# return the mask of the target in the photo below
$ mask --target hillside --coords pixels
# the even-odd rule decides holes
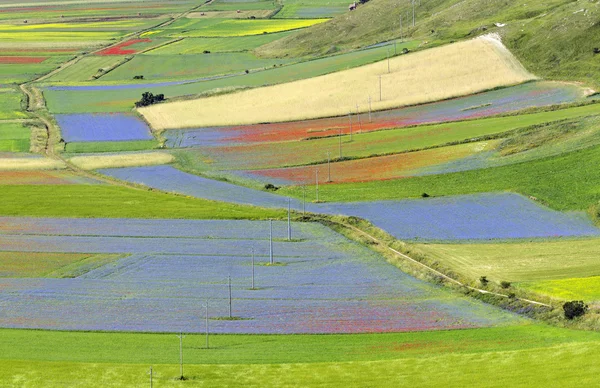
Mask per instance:
[[[528,69],[537,75],[548,78],[586,82],[597,87],[600,73],[600,58],[594,52],[594,48],[600,47],[600,15],[597,1],[547,0],[536,0],[525,2],[485,0],[436,0],[422,1],[415,6],[416,22],[414,29],[408,22],[412,17],[411,1],[405,0],[401,3],[389,0],[373,0],[354,11],[341,15],[328,22],[310,28],[258,48],[256,52],[262,56],[281,57],[300,55],[320,55],[349,50],[400,37],[400,14],[403,21],[403,37],[422,39],[427,46],[442,44],[491,32],[498,32],[506,45]],[[498,28],[494,23],[504,26]]]

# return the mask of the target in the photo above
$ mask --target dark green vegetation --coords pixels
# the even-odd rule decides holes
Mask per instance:
[[[501,35],[506,46],[520,59],[527,69],[539,76],[555,79],[585,81],[597,86],[600,73],[600,64],[594,50],[599,45],[600,31],[598,27],[599,10],[596,2],[582,2],[567,0],[536,0],[525,2],[482,0],[434,0],[421,2],[415,7],[417,23],[413,26],[411,1],[373,0],[363,6],[359,6],[356,11],[336,17],[331,22],[313,27],[257,49],[260,54],[268,56],[301,55],[317,55],[339,51],[345,51],[400,37],[425,37],[430,46],[473,37],[485,33],[495,32]],[[401,14],[403,25],[402,31],[399,24]],[[501,27],[496,27],[494,23],[500,23]]]
[[[0,216],[42,216],[65,217],[87,217],[91,218],[104,217],[143,218],[239,219],[262,219],[283,217],[284,210],[261,209],[253,207],[186,197],[116,186],[98,185],[13,185],[0,186],[3,198],[0,204]]]

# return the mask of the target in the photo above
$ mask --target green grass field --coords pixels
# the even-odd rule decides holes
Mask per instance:
[[[101,81],[115,81],[130,80],[137,75],[144,75],[144,81],[163,80],[190,79],[235,73],[242,73],[246,70],[254,71],[281,65],[291,61],[284,59],[260,59],[249,53],[221,53],[178,55],[137,55],[130,61],[103,76]]]
[[[48,82],[72,82],[91,81],[94,75],[100,74],[124,61],[125,56],[90,56],[82,58],[76,63],[55,74],[47,79]],[[101,73],[100,69],[104,70]]]
[[[328,386],[332,387],[362,385],[394,387],[404,383],[413,386],[464,386],[476,381],[486,381],[486,386],[519,386],[591,384],[599,370],[596,350],[599,340],[597,333],[572,331],[536,325],[515,327],[414,333],[359,335],[319,335],[271,336],[217,335],[210,336],[211,349],[204,349],[204,335],[187,335],[183,342],[184,374],[190,379],[183,384],[187,386]],[[0,381],[15,383],[28,388],[42,383],[50,387],[64,386],[64,381],[75,387],[99,384],[109,387],[117,387],[149,384],[148,367],[153,366],[155,386],[179,386],[178,342],[174,334],[134,334],[58,332],[15,330],[0,330],[0,346],[3,367],[0,373]]]
[[[0,123],[0,151],[9,152],[28,152],[30,145],[30,129],[21,123]]]
[[[600,276],[590,276],[591,277],[561,279],[555,280],[546,280],[534,282],[527,281],[519,284],[519,286],[537,293],[548,296],[565,300],[584,300],[587,302],[600,300]]]
[[[3,199],[0,203],[0,215],[7,216],[87,217],[92,218],[105,217],[120,218],[174,218],[197,219],[262,219],[283,217],[284,210],[265,209],[160,193],[140,189],[140,190],[116,186],[102,185],[1,185]]]
[[[600,275],[600,263],[597,259],[600,253],[600,239],[595,238],[587,239],[573,239],[542,241],[463,244],[415,244],[417,249],[424,252],[427,256],[439,261],[450,268],[473,279],[477,279],[481,276],[487,276],[491,280],[499,283],[504,280],[513,282],[536,281],[542,281]]]
[[[244,11],[249,10],[274,10],[277,6],[275,2],[266,0],[268,1],[245,1],[241,2],[219,1],[214,1],[206,5],[201,8],[202,11],[233,11],[240,10]]]
[[[120,141],[98,142],[68,142],[65,147],[65,152],[72,153],[85,153],[108,152],[115,152],[138,151],[155,149],[159,147],[159,142],[155,140],[136,140],[132,141]]]
[[[193,38],[187,38],[177,42],[149,51],[148,54],[157,55],[179,55],[202,54],[206,50],[213,52],[233,52],[250,51],[262,45],[284,37],[290,34],[290,32],[283,32],[281,33],[267,34],[241,37]]]
[[[15,89],[11,88],[0,88],[0,120],[4,120],[17,119],[27,118],[27,114],[21,111],[21,101],[24,96]]]

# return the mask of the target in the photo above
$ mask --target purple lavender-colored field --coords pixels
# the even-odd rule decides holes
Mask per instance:
[[[600,235],[600,229],[596,228],[588,217],[582,213],[566,213],[555,211],[540,205],[520,195],[512,193],[489,193],[482,194],[434,198],[371,202],[306,204],[306,210],[311,212],[355,216],[366,219],[399,239],[412,240],[472,240],[495,239],[541,238]],[[224,182],[207,179],[183,172],[169,166],[114,169],[101,170],[100,172],[117,178],[142,184],[167,191],[173,191],[197,197],[222,201],[272,207],[287,207],[287,199],[280,196],[239,186]],[[294,209],[298,210],[302,208],[302,201],[293,200],[291,204]]]
[[[600,235],[600,231],[584,213],[566,213],[555,211],[540,205],[518,194],[510,193],[489,193],[481,194],[422,199],[336,204],[329,205],[327,211],[331,213],[351,215],[364,218],[398,238],[406,240],[473,240],[533,238]]]
[[[265,207],[278,207],[285,208],[289,205],[287,198],[267,192],[259,191],[225,182],[205,178],[184,172],[170,166],[153,166],[149,167],[143,167],[108,169],[102,169],[97,172],[119,179],[146,185],[170,192],[175,192],[206,199],[239,203]],[[291,207],[297,210],[303,206],[299,201],[291,199]]]
[[[0,250],[24,249],[45,252],[121,252],[134,254],[71,279],[0,279],[0,327],[57,329],[66,330],[115,330],[119,331],[202,332],[203,304],[209,299],[210,330],[217,333],[340,333],[383,332],[478,327],[513,323],[521,318],[415,279],[401,272],[374,253],[319,224],[293,224],[293,241],[280,241],[287,234],[286,223],[274,222],[275,237],[274,258],[278,265],[268,266],[268,222],[234,221],[197,221],[93,219],[78,220],[52,219],[0,218]],[[232,278],[232,313],[243,320],[214,319],[228,316],[227,276]],[[255,289],[251,290],[252,274],[251,248],[255,249]]]
[[[70,114],[66,115],[55,115],[56,119],[61,129],[63,139],[67,142],[84,142],[107,141],[148,140],[154,139],[153,138],[147,125],[141,120],[133,115],[119,114]]]

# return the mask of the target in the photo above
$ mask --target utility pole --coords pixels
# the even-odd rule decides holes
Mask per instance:
[[[183,360],[182,341],[184,337],[184,336],[182,332],[180,332],[179,336],[178,334],[180,345],[180,380],[185,380],[185,378],[183,372]]]
[[[396,57],[397,53],[397,40],[394,40],[394,54]]]
[[[342,129],[340,125],[339,132],[339,157],[341,160],[342,156]]]
[[[371,98],[370,94],[368,98],[369,106],[369,123],[371,123],[372,122],[371,117]]]
[[[361,119],[360,115],[359,108],[358,104],[356,104],[356,112],[358,120],[359,126],[359,133],[362,133],[362,126]]]
[[[231,320],[232,316],[232,297],[231,280],[231,276],[228,276],[228,280],[229,298],[229,317]]]
[[[303,216],[305,216],[306,210],[306,185],[303,185]]]
[[[388,46],[387,53],[387,61],[388,73],[390,73],[390,51]]]
[[[272,230],[273,232],[272,223],[272,219],[270,219],[270,236],[269,240],[270,244],[270,263],[271,265],[274,263],[273,260],[273,249]]]
[[[153,388],[153,369],[151,366],[149,371],[150,379],[150,388]]]
[[[352,141],[352,136],[353,130],[352,126],[351,111],[350,111],[348,115],[349,120],[350,136],[350,141]]]
[[[318,167],[315,171],[316,177],[316,201],[318,204],[319,200],[319,188],[318,171]]]
[[[412,25],[414,29],[415,26],[415,0],[412,0]]]
[[[209,329],[208,310],[208,300],[206,300],[205,309],[205,324],[206,342],[206,347],[208,350],[209,346]]]
[[[382,100],[382,90],[381,75],[379,75],[379,97],[380,97],[379,101],[381,102]]]
[[[291,235],[291,200],[292,199],[288,198],[288,225],[287,223],[288,229],[288,241],[291,241],[292,236]]]
[[[328,166],[328,178],[327,182],[331,182],[331,176],[330,159],[330,151],[327,152]]]
[[[254,290],[255,288],[255,257],[254,248],[253,246],[251,250],[252,260],[252,284],[251,289]]]
[[[400,14],[400,37],[402,43],[403,40],[403,33],[402,18],[402,14]]]

